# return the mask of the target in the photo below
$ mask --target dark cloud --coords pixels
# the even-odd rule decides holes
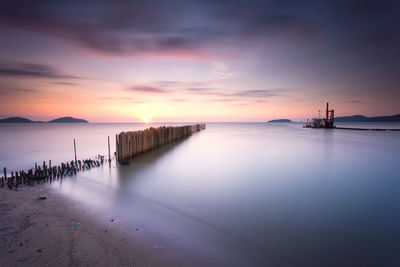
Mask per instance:
[[[233,29],[240,35],[252,38],[277,37],[287,37],[296,39],[300,38],[302,39],[312,37],[318,33],[319,26],[314,20],[296,11],[301,10],[301,5],[307,5],[307,2],[302,2],[300,6],[282,2],[274,1],[259,1],[234,1],[230,2],[223,1],[219,3],[214,11],[214,19],[221,19],[227,24],[232,25]]]
[[[131,54],[143,52],[155,52],[177,50],[190,50],[199,46],[202,41],[193,36],[185,36],[178,34],[167,36],[157,36],[157,34],[152,34],[148,36],[132,36],[129,34],[125,36],[121,34],[117,35],[109,34],[101,32],[94,35],[90,34],[79,36],[78,40],[86,47],[95,50],[104,52],[110,54]]]
[[[23,88],[9,87],[1,86],[0,89],[0,95],[9,95],[26,94],[30,94],[37,93],[40,91],[36,89],[27,88]]]
[[[128,91],[133,92],[137,92],[154,93],[159,93],[164,94],[162,93],[166,93],[170,92],[162,89],[149,86],[135,86],[133,87],[128,88]]]
[[[396,46],[400,45],[400,27],[398,28],[388,28],[380,30],[371,30],[366,32],[359,35],[359,44],[365,44],[375,46],[387,47],[388,45],[391,46]]]
[[[14,28],[42,33],[69,39],[87,48],[115,55],[154,51],[193,50],[212,43],[217,43],[226,39],[241,41],[244,34],[252,38],[257,38],[265,36],[278,36],[303,37],[315,33],[315,25],[298,15],[284,13],[280,10],[271,11],[267,4],[260,2],[251,3],[243,1],[237,1],[216,3],[192,1],[134,1],[96,2],[95,6],[83,1],[43,1],[37,2],[25,0],[17,1],[1,1],[0,6],[0,27]]]
[[[392,15],[398,15],[400,7],[398,1],[382,0],[384,1],[368,0],[342,0],[335,3],[339,8],[343,8],[349,15],[368,19],[372,17],[386,17]]]
[[[41,64],[23,63],[0,63],[0,76],[13,77],[41,78],[58,79],[75,79],[79,77],[77,77],[63,74],[54,68],[50,66]]]
[[[317,34],[318,30],[316,25],[298,16],[293,15],[281,14],[262,14],[262,16],[256,17],[252,19],[247,20],[247,22],[244,26],[243,33],[257,35],[261,34],[267,36],[274,36],[278,37],[281,36],[298,37],[302,38],[311,37]]]
[[[52,84],[60,85],[69,86],[75,86],[79,84],[72,82],[71,82],[55,81],[57,82],[52,82]]]
[[[43,1],[36,3],[29,1],[1,1],[0,6],[0,27],[15,28],[42,33],[69,39],[91,49],[112,54],[121,54],[148,51],[157,51],[183,49],[188,49],[199,46],[206,31],[201,35],[198,30],[181,26],[183,10],[183,5],[170,1],[136,1],[98,2],[92,5],[87,2],[77,1],[62,2],[58,1]],[[193,34],[196,30],[197,34]]]

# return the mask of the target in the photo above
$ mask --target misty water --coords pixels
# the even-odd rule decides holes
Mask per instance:
[[[321,129],[303,129],[300,124],[228,123],[208,123],[206,129],[189,137],[136,157],[130,165],[122,166],[115,163],[79,173],[75,177],[51,184],[52,188],[97,210],[105,216],[111,215],[121,218],[123,230],[130,231],[137,227],[151,229],[164,238],[154,241],[158,246],[176,251],[188,251],[198,253],[205,263],[220,265],[301,266],[399,266],[400,260],[400,132],[353,131]],[[145,124],[92,124],[0,124],[0,167],[7,167],[9,171],[32,168],[33,163],[51,159],[54,164],[73,159],[73,139],[76,138],[78,159],[91,158],[99,154],[107,155],[107,136],[111,137],[111,151],[115,151],[115,134],[121,131],[143,129],[149,126]],[[365,127],[386,128],[400,128],[400,124],[364,124]]]

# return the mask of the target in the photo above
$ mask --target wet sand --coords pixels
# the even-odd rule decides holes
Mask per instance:
[[[108,215],[106,211],[100,212],[84,203],[63,194],[48,185],[44,184],[31,187],[23,187],[16,190],[0,189],[0,266],[151,266],[242,266],[247,265],[256,266],[255,259],[236,245],[228,238],[213,232],[211,243],[204,230],[202,225],[185,218],[178,217],[169,211],[153,207],[151,212],[154,216],[148,219],[144,213],[135,213],[137,218],[127,220],[121,217],[117,213]],[[186,230],[181,231],[183,224]],[[39,198],[46,195],[46,199]],[[243,257],[242,252],[248,256]]]
[[[105,219],[93,216],[93,211],[86,209],[77,201],[69,199],[45,185],[20,188],[19,191],[0,190],[0,266],[184,266],[191,262],[182,254],[178,258],[162,246],[157,246],[154,241],[154,237],[134,225],[130,225],[129,236],[125,231],[121,231],[119,219],[112,217]],[[46,195],[48,199],[40,200],[39,195]]]

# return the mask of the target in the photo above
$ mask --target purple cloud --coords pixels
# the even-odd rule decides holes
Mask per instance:
[[[159,88],[158,88],[147,86],[134,86],[129,88],[128,91],[133,92],[137,92],[154,93],[159,93],[164,94],[162,93],[166,93],[170,92]]]
[[[0,63],[0,76],[13,77],[39,78],[60,79],[76,79],[79,77],[64,74],[60,72],[54,68],[50,66],[42,64],[24,63],[6,63],[2,62],[4,63]]]

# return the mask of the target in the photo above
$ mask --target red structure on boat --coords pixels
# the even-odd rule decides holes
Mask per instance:
[[[307,128],[336,128],[336,126],[334,126],[334,110],[329,110],[329,103],[327,103],[326,108],[326,114],[325,118],[320,118],[320,116],[317,118],[312,118],[311,120],[307,119],[306,124],[302,127]]]

